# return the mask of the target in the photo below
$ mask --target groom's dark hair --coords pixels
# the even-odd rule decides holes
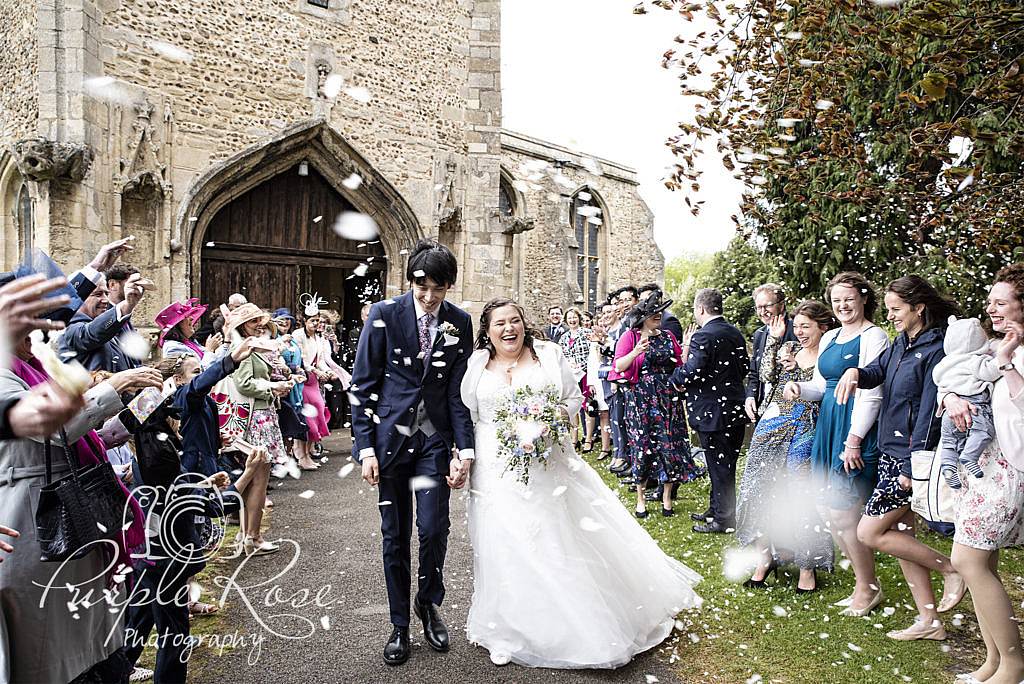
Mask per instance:
[[[451,287],[455,285],[458,273],[458,265],[455,257],[449,248],[433,240],[424,239],[417,242],[409,256],[407,265],[406,274],[408,282],[423,285],[427,277],[440,285]]]

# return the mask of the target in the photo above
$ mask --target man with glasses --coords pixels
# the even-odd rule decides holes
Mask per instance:
[[[765,283],[755,289],[753,295],[756,313],[764,325],[755,331],[752,342],[752,352],[746,382],[746,397],[744,408],[747,416],[752,423],[757,421],[757,411],[765,398],[765,385],[760,379],[760,366],[770,325],[773,319],[778,316],[786,316],[786,334],[781,342],[796,341],[792,326],[792,319],[787,315],[784,291],[780,285],[773,283]]]

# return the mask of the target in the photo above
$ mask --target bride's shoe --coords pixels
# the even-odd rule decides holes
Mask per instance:
[[[510,655],[502,652],[495,651],[490,653],[490,659],[493,664],[497,666],[503,666],[508,664],[511,660]]]

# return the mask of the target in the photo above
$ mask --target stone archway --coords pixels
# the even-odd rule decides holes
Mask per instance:
[[[171,244],[175,263],[174,272],[185,276],[180,282],[191,284],[191,290],[176,291],[175,296],[193,295],[203,297],[201,260],[208,230],[218,213],[232,202],[274,178],[289,172],[305,161],[347,204],[373,218],[380,229],[380,238],[387,263],[385,281],[392,293],[403,286],[405,260],[402,253],[424,235],[412,209],[396,189],[332,128],[321,117],[289,127],[270,140],[241,152],[213,167],[196,179],[178,207]],[[361,176],[362,182],[357,190],[350,190],[344,183],[353,173]],[[321,230],[329,230],[333,217],[324,216]]]

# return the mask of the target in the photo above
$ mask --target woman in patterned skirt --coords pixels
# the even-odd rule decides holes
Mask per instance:
[[[700,474],[694,464],[690,450],[683,403],[670,381],[672,373],[682,363],[683,353],[678,342],[670,332],[661,329],[662,312],[671,305],[672,300],[662,303],[660,296],[653,295],[633,308],[629,315],[631,329],[622,334],[616,346],[613,373],[609,375],[609,380],[624,380],[627,384],[620,385],[625,392],[625,424],[637,493],[636,516],[642,518],[647,516],[644,494],[645,484],[653,478],[663,485],[663,516],[673,516],[672,501],[673,484],[693,480]]]
[[[770,326],[760,370],[760,379],[769,388],[763,410],[749,448],[739,491],[736,539],[741,546],[755,545],[762,559],[745,587],[764,587],[766,578],[784,558],[791,557],[800,569],[797,593],[817,590],[816,569],[832,571],[834,556],[833,544],[816,511],[810,471],[810,457],[819,407],[816,402],[782,399],[782,387],[788,382],[806,382],[812,379],[822,334],[834,326],[836,322],[827,306],[818,301],[804,301],[794,311],[793,330],[800,344],[780,343],[786,332],[786,316],[775,316]]]

